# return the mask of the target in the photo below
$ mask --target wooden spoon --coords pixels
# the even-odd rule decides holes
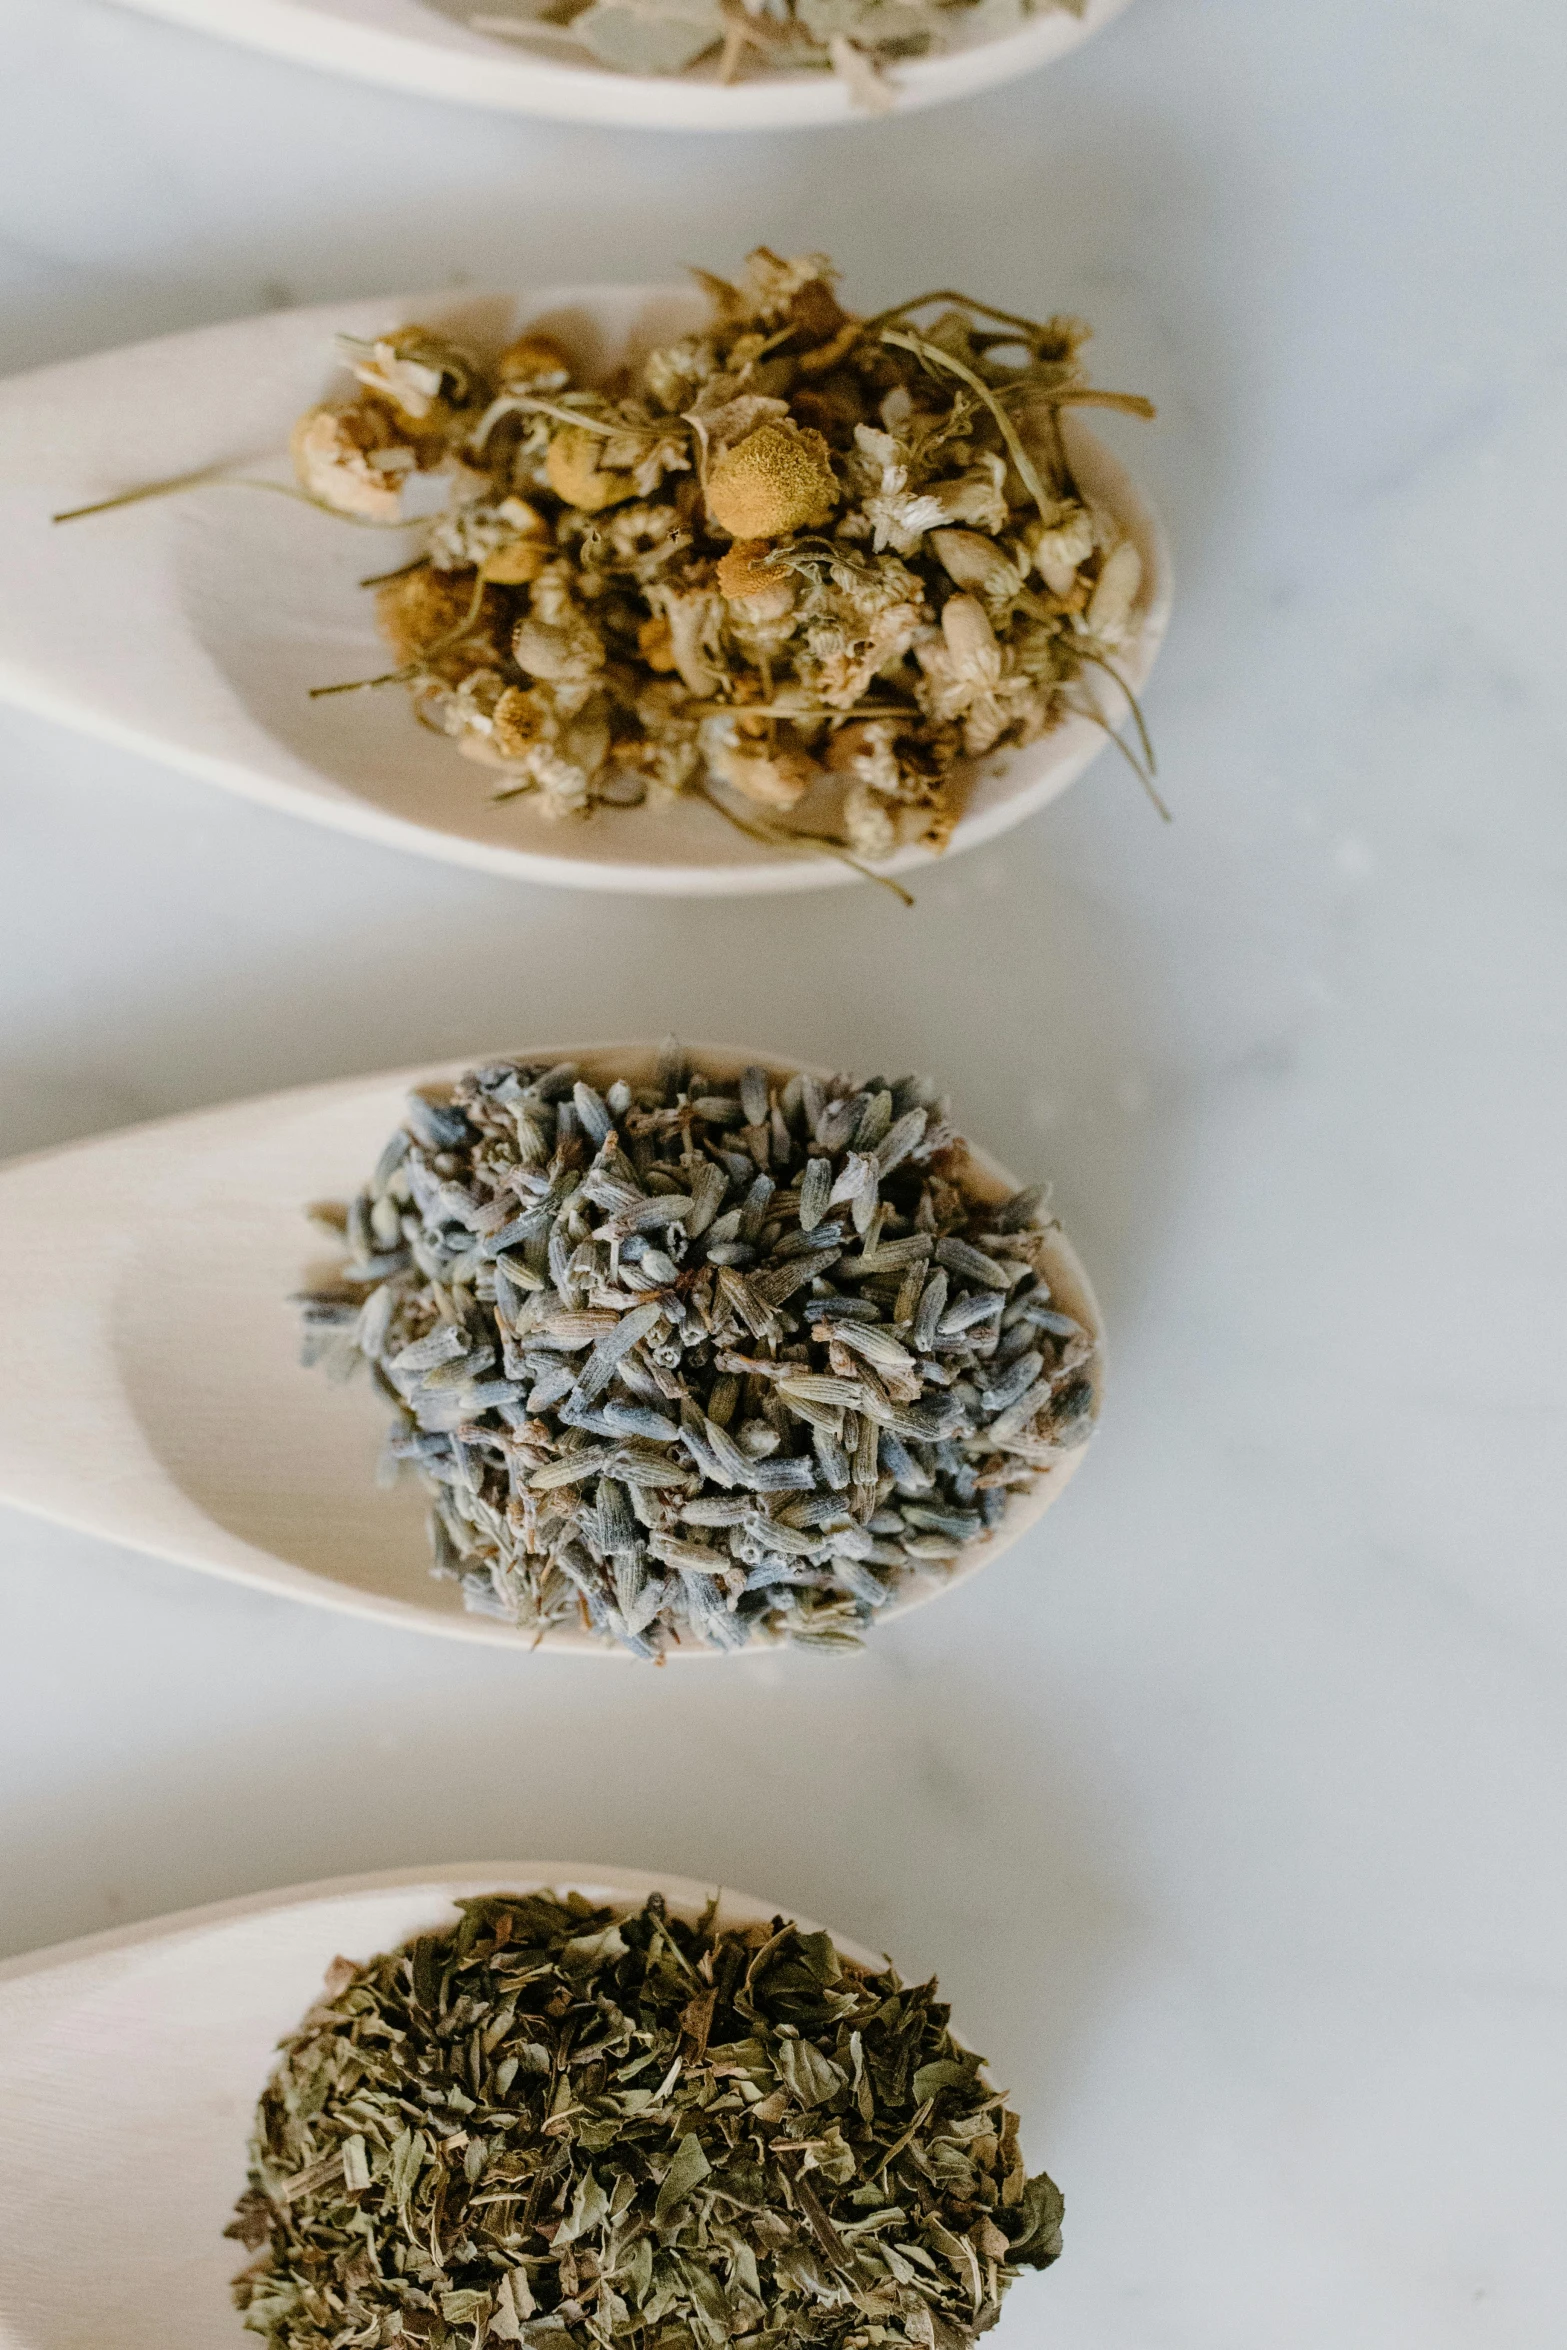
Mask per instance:
[[[210,1907],[99,1935],[0,1965],[0,2337],[3,2350],[81,2350],[90,2343],[120,2350],[204,2350],[245,2340],[227,2288],[247,2256],[222,2233],[244,2183],[249,2123],[279,2039],[296,2027],[319,1993],[327,1966],[339,1954],[361,1961],[452,1922],[455,1899],[497,1891],[580,1891],[595,1903],[633,1909],[658,1889],[679,1916],[698,1917],[716,1890],[687,1880],[589,1864],[507,1862],[339,1879]],[[770,1920],[781,1905],[723,1889],[719,1916],[728,1925]],[[875,1970],[886,1962],[836,1933],[842,1954]]]
[[[410,1479],[387,1491],[374,1478],[389,1411],[365,1380],[339,1386],[299,1365],[300,1320],[291,1296],[328,1250],[304,1219],[309,1202],[352,1197],[402,1118],[410,1086],[454,1078],[472,1061],[312,1087],[156,1123],[20,1161],[0,1174],[0,1292],[7,1300],[8,1343],[0,1353],[0,1498],[59,1522],[244,1583],[382,1621],[531,1651],[535,1636],[465,1610],[455,1585],[431,1579],[424,1497]],[[882,1622],[968,1579],[1017,1541],[1055,1500],[1084,1457],[1074,1450],[1013,1501],[1002,1526],[881,1610]],[[657,1067],[655,1046],[537,1046],[522,1056],[546,1066],[569,1058],[603,1086],[622,1074],[639,1083]],[[1100,1339],[1100,1313],[1077,1255],[1058,1231],[1049,1238],[1048,1279],[1064,1310]],[[784,1076],[802,1064],[732,1046],[690,1047],[704,1073],[733,1079],[751,1062]],[[971,1145],[972,1178],[982,1197],[1004,1198],[1020,1188],[1008,1171]],[[546,1646],[604,1657],[626,1652],[575,1626],[550,1631]],[[1092,1372],[1099,1410],[1103,1347]],[[691,1644],[679,1657],[720,1653]]]
[[[0,384],[0,697],[283,811],[448,861],[558,886],[668,895],[727,895],[859,884],[855,870],[824,851],[781,849],[748,837],[697,794],[664,808],[602,809],[586,822],[551,822],[531,796],[495,803],[492,776],[418,723],[401,685],[311,699],[311,688],[385,674],[391,663],[360,581],[408,562],[418,546],[410,529],[358,527],[262,489],[211,484],[58,523],[51,516],[207,467],[290,485],[284,451],[293,421],[310,403],[354,387],[332,361],[337,332],[372,338],[413,317],[478,350],[496,350],[526,323],[561,340],[594,380],[628,354],[704,324],[707,305],[689,288],[591,286],[520,293],[404,296],[271,314],[44,370]],[[1104,727],[1079,714],[1024,749],[985,761],[948,853],[995,837],[1056,796],[1107,746]],[[1157,520],[1109,452],[1067,411],[1064,423],[1083,492],[1116,516],[1143,556],[1142,620],[1123,662],[1128,684],[1140,690],[1164,636],[1170,592],[1169,560]],[[914,847],[886,861],[888,875],[929,868],[931,853]],[[1102,679],[1102,709],[1117,727],[1127,714],[1115,686]]]

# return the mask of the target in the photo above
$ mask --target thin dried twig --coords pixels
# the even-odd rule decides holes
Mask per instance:
[[[320,511],[333,519],[369,529],[406,529],[411,526],[406,518],[381,519],[347,513],[293,485],[256,478],[228,474],[221,468],[208,467],[195,472],[140,486],[113,496],[54,514],[50,519],[57,524],[80,520],[140,503],[204,487],[244,488],[271,492]]]
[[[784,828],[767,827],[762,822],[743,819],[704,785],[701,795],[736,829],[764,845],[787,848],[802,844],[832,856],[852,869],[862,878],[886,888],[907,907],[912,908],[916,901],[892,876],[879,873],[859,860],[842,844],[827,836]]]

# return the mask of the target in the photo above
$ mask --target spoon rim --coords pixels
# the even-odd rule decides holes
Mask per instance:
[[[0,1989],[75,1965],[157,1944],[170,1944],[248,1921],[406,1890],[412,1895],[426,1888],[450,1901],[459,1891],[527,1892],[600,1888],[633,1906],[654,1892],[664,1893],[677,1913],[699,1912],[716,1893],[721,1914],[732,1908],[745,1923],[774,1914],[789,1915],[805,1932],[828,1931],[842,1954],[871,1967],[887,1963],[860,1945],[798,1912],[725,1883],[619,1863],[508,1860],[438,1863],[317,1878],[162,1913],[0,1959]]]

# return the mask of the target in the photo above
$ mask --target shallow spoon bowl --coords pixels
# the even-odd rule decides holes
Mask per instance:
[[[410,561],[419,543],[410,528],[357,526],[288,497],[228,481],[55,524],[50,516],[210,467],[291,486],[284,450],[292,422],[309,404],[352,385],[331,359],[336,332],[372,338],[413,317],[493,352],[529,323],[562,339],[589,376],[706,321],[706,303],[692,290],[632,286],[397,297],[268,315],[43,370],[0,384],[0,697],[278,809],[381,842],[535,883],[646,894],[728,895],[862,884],[853,868],[823,850],[780,848],[747,836],[698,795],[664,808],[601,809],[587,819],[549,820],[533,795],[497,804],[493,775],[419,724],[402,685],[312,699],[312,689],[385,674],[391,662],[360,580]],[[1056,796],[1106,747],[1105,727],[1079,714],[1031,746],[985,761],[947,855],[993,838]],[[1144,556],[1144,606],[1123,670],[1135,693],[1148,676],[1169,616],[1170,566],[1158,522],[1114,458],[1069,409],[1062,420],[1084,492],[1114,514]],[[915,846],[886,861],[887,874],[930,870],[933,855]],[[1094,687],[1109,722],[1126,716],[1109,678]]]
[[[341,1387],[299,1365],[300,1322],[292,1295],[328,1251],[304,1218],[309,1202],[352,1197],[401,1119],[409,1087],[456,1077],[473,1061],[328,1084],[176,1118],[30,1158],[0,1172],[0,1295],[7,1299],[7,1345],[0,1352],[0,1501],[210,1573],[375,1620],[534,1652],[533,1636],[464,1609],[457,1586],[431,1578],[423,1496],[410,1479],[386,1491],[374,1479],[389,1411],[364,1379]],[[997,1558],[1033,1526],[1082,1463],[1082,1449],[1069,1454],[1012,1503],[1000,1528],[888,1604],[879,1623],[954,1587]],[[597,1083],[651,1076],[659,1056],[653,1046],[538,1046],[520,1056],[546,1066],[571,1058]],[[1101,1320],[1085,1273],[1064,1235],[1052,1234],[1047,1264],[1052,1293],[1097,1339]],[[751,1062],[785,1076],[803,1064],[732,1047],[690,1047],[705,1074],[733,1079]],[[620,1648],[577,1626],[550,1630],[542,1649],[630,1660]],[[970,1144],[973,1179],[998,1200],[1021,1188],[1006,1170]],[[712,1658],[721,1652],[692,1645],[674,1656]]]

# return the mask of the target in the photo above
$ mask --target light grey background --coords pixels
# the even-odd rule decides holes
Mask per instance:
[[[547,1036],[672,1026],[863,1066],[924,1064],[950,1080],[971,1127],[1018,1168],[1049,1174],[1111,1318],[1111,1412],[1093,1460],[1039,1535],[958,1598],[893,1629],[859,1665],[767,1660],[664,1676],[469,1651],[298,1610],[15,1517],[0,1521],[0,1944],[14,1951],[156,1912],[343,1870],[544,1851],[728,1878],[935,1969],[1068,2193],[1068,2257],[1009,2305],[1005,2341],[1074,2350],[1560,2350],[1564,2060],[1563,1137],[1567,24],[1548,0],[1146,0],[1064,68],[977,102],[887,125],[740,141],[569,131],[425,105],[272,63],[84,0],[0,0],[0,370],[282,304],[455,279],[660,276],[768,243],[831,248],[864,308],[937,284],[1094,319],[1099,379],[1155,396],[1160,424],[1109,428],[1163,503],[1177,547],[1178,617],[1150,705],[1177,824],[1166,832],[1112,759],[1025,831],[922,882],[915,913],[868,892],[704,908],[536,893],[302,828],[36,722],[0,713],[0,1150],[12,1152],[268,1087]]]

